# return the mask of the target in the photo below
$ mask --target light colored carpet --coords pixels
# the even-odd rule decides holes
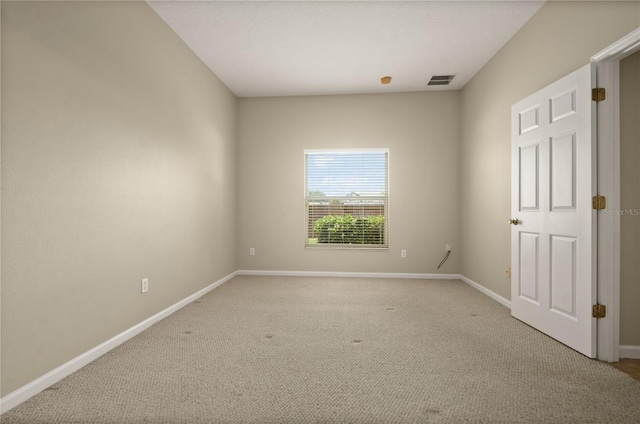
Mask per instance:
[[[640,382],[606,364],[585,357],[510,317],[509,310],[459,281],[270,277],[242,276],[228,282],[1,417],[2,424],[83,423],[618,423],[640,423]]]

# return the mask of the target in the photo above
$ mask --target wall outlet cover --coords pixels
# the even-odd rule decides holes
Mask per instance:
[[[148,291],[148,287],[149,279],[147,278],[145,278],[141,280],[141,291],[142,293],[146,293]]]

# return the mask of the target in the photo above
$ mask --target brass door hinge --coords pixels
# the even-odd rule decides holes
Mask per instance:
[[[606,306],[604,305],[597,304],[592,306],[592,314],[593,318],[605,318],[606,316]]]
[[[593,209],[598,210],[602,210],[606,208],[606,198],[607,197],[598,195],[593,197],[592,201],[592,205]]]
[[[592,91],[592,100],[596,102],[598,102],[602,101],[606,99],[606,90],[603,88],[593,88]]]

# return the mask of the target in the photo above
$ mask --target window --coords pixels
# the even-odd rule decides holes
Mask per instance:
[[[365,150],[305,150],[305,197],[306,219],[306,247],[373,248],[386,248],[388,244],[387,228],[388,202],[388,149],[369,149]]]

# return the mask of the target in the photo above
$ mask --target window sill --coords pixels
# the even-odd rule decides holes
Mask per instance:
[[[342,244],[309,244],[305,244],[305,249],[316,250],[355,250],[378,251],[388,251],[390,246],[386,245],[364,245]]]

